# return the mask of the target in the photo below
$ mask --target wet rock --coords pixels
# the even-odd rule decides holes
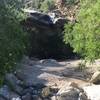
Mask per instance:
[[[12,74],[6,74],[5,77],[6,84],[14,91],[19,94],[22,94],[23,88],[20,86],[18,85],[22,82],[21,81],[17,79],[17,78],[14,74],[10,73]]]
[[[56,60],[52,59],[42,59],[44,60],[39,60],[41,61],[39,62],[45,66],[61,66]]]
[[[18,97],[16,98],[12,98],[12,100],[20,100],[22,99]]]
[[[20,85],[22,84],[21,80],[18,79],[15,75],[11,73],[7,73],[5,76],[5,80],[9,82],[9,84],[13,84]]]
[[[17,94],[11,91],[7,85],[5,85],[1,88],[0,89],[0,96],[8,100],[12,100],[14,98],[19,98],[21,97]],[[0,98],[0,100],[1,100],[1,99]]]
[[[100,83],[100,71],[98,71],[93,74],[91,79],[90,82],[95,84]]]
[[[39,63],[57,63],[57,61],[53,59],[44,59],[39,61],[41,62]]]
[[[22,100],[31,100],[32,98],[31,94],[29,93],[25,94],[27,95],[22,96]]]
[[[9,90],[8,86],[4,85],[1,89],[0,87],[0,96],[5,97],[3,98],[9,99],[10,98],[9,95]]]
[[[22,87],[25,88],[32,86],[33,82],[28,81],[27,78],[27,74],[26,74],[20,70],[18,70],[16,71],[16,75],[21,81],[22,79],[23,83]],[[24,66],[24,65],[23,64],[23,66]]]

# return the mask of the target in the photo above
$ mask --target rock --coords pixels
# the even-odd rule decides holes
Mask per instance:
[[[52,100],[57,100],[57,97],[56,96],[52,96],[51,99]]]
[[[34,88],[32,87],[28,87],[30,88],[24,89],[22,94],[24,95],[28,93],[32,94],[34,90]]]
[[[98,71],[93,74],[91,79],[90,82],[95,84],[99,82],[100,82],[100,71]]]
[[[35,95],[41,95],[41,90],[34,90],[32,94]]]
[[[100,100],[100,85],[92,85],[90,86],[84,86],[83,89],[85,92],[89,100]]]
[[[12,100],[21,100],[21,98],[17,97],[19,98],[12,98]]]
[[[6,100],[4,98],[0,97],[0,100]]]
[[[41,62],[39,63],[57,63],[57,61],[53,59],[44,59],[39,61]]]
[[[42,100],[42,98],[41,98],[37,95],[33,95],[32,98],[32,100]]]
[[[74,87],[75,88],[79,88],[78,84],[74,82],[71,82],[67,85]]]
[[[8,86],[4,85],[1,89],[0,87],[0,96],[5,97],[3,98],[9,99],[10,98],[9,95],[9,91]]]
[[[10,73],[12,74],[6,74],[5,76],[5,80],[6,82],[5,83],[14,91],[19,94],[21,94],[23,90],[23,88],[18,85],[22,82],[21,81],[17,79],[17,78],[14,74]]]
[[[81,93],[85,91],[80,87],[79,87],[77,83],[73,82],[70,82],[68,85],[73,87],[79,90]]]
[[[44,60],[40,60],[40,63],[48,66],[48,65],[51,66],[61,66],[56,60],[52,59],[42,59]]]
[[[8,81],[8,80],[12,83],[14,83],[18,85],[22,84],[22,83],[15,75],[11,73],[7,73],[5,76],[5,80]]]
[[[12,100],[13,98],[19,98],[21,97],[17,94],[11,91],[7,85],[5,85],[1,88],[0,89],[0,96],[8,100]],[[14,99],[16,100],[18,99]],[[1,100],[1,99],[0,98],[0,100]]]
[[[28,21],[30,17],[33,22],[37,22],[39,24],[40,22],[40,24],[45,26],[45,28],[47,24],[47,26],[52,25],[53,25],[52,19],[49,15],[41,13],[42,12],[30,12],[32,13],[28,12],[26,13],[30,13],[30,15],[28,19],[27,17]]]
[[[48,97],[52,94],[51,91],[50,87],[46,87],[42,89],[42,97],[46,98],[47,97]]]
[[[42,83],[35,83],[34,85],[33,83],[33,88],[37,89],[35,90],[41,89],[47,87]]]
[[[78,100],[79,94],[80,91],[77,89],[71,86],[66,86],[66,85],[60,89],[57,94],[57,100]]]
[[[68,20],[64,18],[56,18],[54,21],[56,27],[63,28],[65,24],[66,22],[67,24]]]
[[[31,100],[32,98],[31,94],[29,93],[25,94],[27,95],[22,96],[22,100]]]
[[[81,92],[79,95],[79,99],[77,100],[88,100],[88,98],[86,94]]]

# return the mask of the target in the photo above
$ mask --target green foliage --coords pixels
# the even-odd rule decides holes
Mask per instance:
[[[43,4],[42,2],[41,5],[40,10],[45,11],[43,12],[47,12],[55,8],[55,4],[54,0],[44,0]]]
[[[78,1],[80,0],[65,0],[65,4],[73,5],[74,4]]]
[[[0,78],[1,80],[1,75],[2,75],[8,71],[9,71],[13,68],[11,67],[14,66],[19,59],[20,59],[24,52],[26,47],[25,48],[26,37],[26,33],[24,33],[21,27],[19,22],[20,22],[21,19],[22,21],[23,15],[20,8],[21,7],[20,2],[17,1],[19,0],[0,0]]]
[[[44,0],[33,0],[33,8],[40,9],[41,5]]]
[[[71,45],[74,49],[74,51],[79,53],[88,60],[94,61],[94,59],[100,58],[100,0],[81,0],[81,6],[77,19],[77,24],[76,22],[74,26],[72,23],[70,23],[67,25],[65,25],[65,33],[64,40],[66,43],[70,43]]]

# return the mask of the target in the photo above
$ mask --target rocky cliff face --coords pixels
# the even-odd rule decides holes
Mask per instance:
[[[64,24],[68,22],[68,20],[63,18],[59,18],[53,19],[48,15],[38,12],[32,12],[30,13],[29,11],[29,17],[22,22],[22,26],[23,25],[25,30],[30,34],[30,41],[31,47],[29,53],[30,51],[29,55],[40,58],[53,58],[57,59],[62,58],[68,58],[73,56],[73,54],[72,50],[73,50],[69,45],[65,45],[65,43],[63,41],[63,36]]]

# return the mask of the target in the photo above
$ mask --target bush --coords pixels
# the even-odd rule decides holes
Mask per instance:
[[[20,25],[20,23],[19,23],[22,18],[22,14],[23,15],[21,11],[20,6],[21,6],[20,3],[15,0],[0,0],[0,78],[1,80],[1,76],[5,74],[8,71],[12,70],[12,65],[13,67],[16,63],[21,57],[24,53],[25,49],[26,35],[26,33],[24,33]]]
[[[74,51],[79,53],[84,57],[85,57],[86,60],[90,60],[93,61],[98,58],[100,58],[100,10],[99,12],[100,8],[100,0],[81,0],[81,7],[79,13],[77,17],[77,24],[76,22],[74,26],[72,23],[69,23],[69,25],[65,25],[65,33],[64,40],[66,43],[70,43],[71,45],[74,49]]]

